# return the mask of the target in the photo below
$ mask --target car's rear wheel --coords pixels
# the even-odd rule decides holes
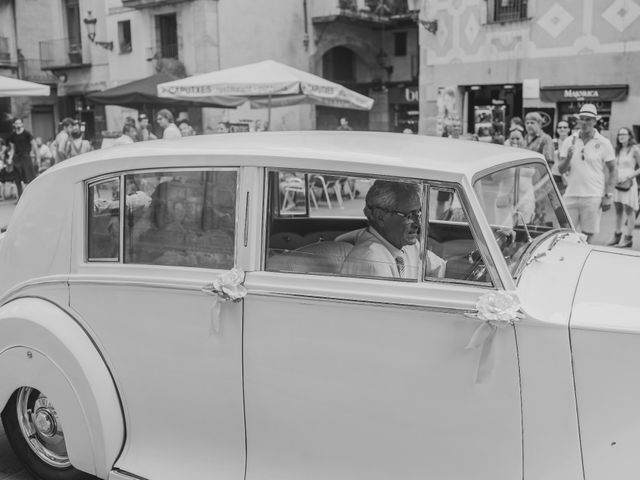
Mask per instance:
[[[33,388],[23,387],[14,392],[10,398],[2,413],[2,420],[7,437],[16,455],[21,461],[27,470],[36,478],[42,480],[86,480],[96,478],[74,468],[71,464],[68,456],[62,424],[54,406],[45,395]]]

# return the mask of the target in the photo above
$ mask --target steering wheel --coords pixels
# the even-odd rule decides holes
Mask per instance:
[[[470,262],[472,262],[472,267],[470,271],[463,280],[479,282],[485,281],[487,273],[486,267],[479,249],[474,249],[468,256]],[[515,241],[515,232],[512,230],[504,230],[498,229],[493,232],[496,240],[501,251],[504,251],[505,247],[514,243]]]

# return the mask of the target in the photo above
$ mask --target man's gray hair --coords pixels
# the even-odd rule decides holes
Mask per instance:
[[[416,196],[421,199],[421,190],[420,185],[413,183],[382,180],[376,180],[368,191],[366,197],[366,206],[370,209],[376,207],[384,209],[392,209],[398,204],[398,199],[404,196]]]

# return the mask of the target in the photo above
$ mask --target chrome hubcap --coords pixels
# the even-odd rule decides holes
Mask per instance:
[[[66,468],[71,465],[67,453],[63,430],[55,408],[48,398],[38,391],[29,387],[24,387],[19,390],[16,404],[19,425],[24,438],[32,450],[42,461],[56,468]]]

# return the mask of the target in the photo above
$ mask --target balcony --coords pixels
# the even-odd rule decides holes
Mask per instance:
[[[40,59],[31,59],[21,58],[20,62],[21,78],[28,81],[46,84],[56,84],[58,81],[57,77],[50,72],[42,69],[42,64]]]
[[[124,7],[128,7],[138,9],[152,8],[157,7],[169,5],[173,5],[187,2],[193,0],[121,0]]]
[[[11,60],[11,54],[9,44],[9,39],[6,37],[0,36],[0,67],[5,67],[16,68],[16,62]]]
[[[75,43],[71,43],[68,38],[45,41],[40,41],[40,54],[41,68],[44,70],[62,70],[87,67],[91,65],[89,49],[83,49],[81,44]]]
[[[401,26],[417,22],[418,11],[409,8],[417,2],[410,0],[337,0],[335,5],[329,12],[325,12],[321,15],[311,17],[314,24],[323,24],[336,22],[348,24],[358,24],[373,27],[384,25],[385,26]]]

